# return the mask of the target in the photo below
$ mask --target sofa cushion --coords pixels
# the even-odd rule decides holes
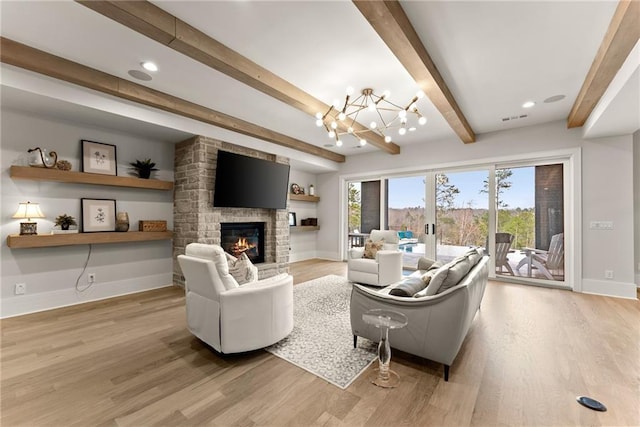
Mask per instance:
[[[245,253],[241,253],[240,257],[236,258],[229,254],[226,254],[228,264],[229,272],[240,285],[256,281],[258,280],[257,270]]]
[[[379,240],[374,242],[370,239],[368,239],[365,244],[365,248],[363,258],[374,259],[376,258],[376,255],[379,250],[382,250],[384,243],[384,239]]]
[[[419,270],[428,270],[434,265],[438,264],[438,266],[440,266],[439,262],[425,257],[421,257],[418,259],[417,268]]]
[[[423,280],[419,277],[408,277],[403,279],[400,283],[393,287],[389,292],[390,295],[398,296],[403,297],[413,297],[415,293],[419,292],[427,286]]]
[[[445,266],[448,268],[448,273],[436,293],[441,293],[457,285],[469,272],[472,266],[469,257],[465,256],[462,256],[455,259]]]
[[[468,257],[471,263],[471,267],[475,266],[479,261],[482,257],[482,256],[474,247],[464,254],[464,256]]]

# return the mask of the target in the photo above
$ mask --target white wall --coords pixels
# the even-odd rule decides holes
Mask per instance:
[[[590,140],[582,140],[580,129],[567,130],[565,121],[480,135],[476,144],[465,144],[454,138],[426,144],[418,144],[403,147],[401,154],[393,156],[379,152],[349,157],[337,173],[317,175],[318,191],[324,196],[319,204],[318,216],[324,219],[323,226],[318,233],[318,256],[330,259],[339,259],[341,226],[339,213],[340,201],[340,176],[348,175],[369,174],[373,171],[389,172],[430,168],[472,162],[484,163],[490,159],[510,156],[527,159],[531,153],[580,148],[582,159],[582,205],[581,210],[582,224],[578,229],[582,234],[582,274],[582,291],[635,298],[633,258],[634,248],[633,231],[633,144],[631,135]],[[614,221],[614,229],[610,231],[589,230],[589,222],[596,220]],[[614,270],[614,280],[604,280],[604,269]]]
[[[290,235],[290,262],[294,262],[318,257],[316,244],[318,232],[314,231],[310,232],[297,232],[293,230]],[[302,219],[311,218],[318,218],[317,210],[317,203],[301,201],[290,200],[289,211],[296,213],[298,227]],[[295,183],[305,188],[305,194],[309,194],[309,186],[313,185],[317,187],[315,175],[299,170],[295,170],[292,168],[290,172],[290,184]],[[322,221],[318,219],[318,224],[322,227]]]
[[[634,246],[635,252],[634,262],[636,274],[635,275],[635,282],[638,288],[640,285],[640,129],[633,134],[633,154],[634,196]]]
[[[19,221],[11,218],[20,202],[29,201],[38,202],[46,218],[37,220],[39,233],[50,233],[55,216],[65,213],[80,219],[80,198],[116,199],[116,211],[128,211],[132,230],[136,230],[140,219],[166,219],[170,230],[173,226],[173,192],[39,181],[14,180],[9,177],[9,167],[13,164],[24,164],[27,149],[38,146],[56,151],[60,159],[69,160],[75,172],[81,169],[81,139],[117,145],[118,175],[129,176],[128,162],[138,159],[151,158],[160,170],[153,175],[158,179],[173,180],[174,145],[167,143],[159,143],[119,132],[27,115],[20,112],[2,110],[1,125],[1,215],[0,227],[2,234],[0,283],[1,316],[5,317],[170,285],[172,281],[172,241],[93,245],[87,270],[78,283],[81,287],[87,284],[86,272],[96,273],[96,285],[83,293],[75,291],[75,283],[84,266],[90,248],[86,245],[31,249],[9,249],[6,244],[6,236],[19,233]],[[26,283],[27,291],[25,295],[14,295],[15,283]]]

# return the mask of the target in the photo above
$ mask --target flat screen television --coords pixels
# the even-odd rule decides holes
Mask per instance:
[[[218,150],[213,207],[220,207],[264,208],[277,209],[286,209],[289,175],[290,168],[288,165]]]

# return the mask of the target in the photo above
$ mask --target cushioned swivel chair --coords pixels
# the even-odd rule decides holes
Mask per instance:
[[[185,255],[179,255],[178,260],[186,281],[186,306],[188,330],[220,353],[233,353],[249,351],[269,346],[281,340],[291,333],[293,326],[293,277],[287,274],[281,274],[262,280],[258,280],[240,286],[229,272],[226,254],[220,246],[195,243],[186,246]]]
[[[349,250],[348,267],[348,279],[352,282],[377,286],[385,286],[402,280],[402,253],[399,249],[399,240],[397,232],[392,230],[372,230],[370,234],[370,238],[374,243],[383,240],[382,250],[377,251],[375,259],[363,258],[365,247],[353,248]]]

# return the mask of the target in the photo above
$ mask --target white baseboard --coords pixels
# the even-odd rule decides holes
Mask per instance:
[[[302,261],[315,258],[317,257],[315,251],[307,251],[305,252],[301,252],[291,253],[289,259],[290,257],[289,262],[295,262]]]
[[[602,280],[586,279],[582,278],[582,292],[592,294],[633,299],[637,299],[637,289],[635,283],[627,283],[608,280]]]
[[[320,259],[328,260],[333,261],[341,261],[341,260],[338,253],[337,252],[321,251],[316,253],[316,257]]]
[[[78,292],[75,288],[71,288],[43,293],[20,295],[2,299],[1,304],[0,318],[6,318],[84,303],[165,287],[172,286],[172,273],[140,277],[114,282],[95,284],[83,292]]]
[[[635,283],[638,288],[640,288],[640,273],[636,274],[635,275]]]

